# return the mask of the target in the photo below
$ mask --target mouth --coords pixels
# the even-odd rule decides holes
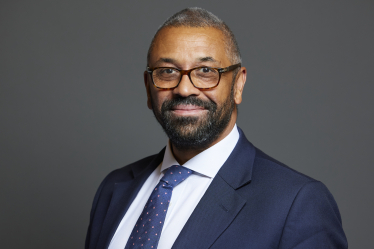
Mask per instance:
[[[201,115],[207,112],[208,110],[203,107],[194,105],[178,105],[172,108],[171,107],[171,112],[179,116],[194,116]]]

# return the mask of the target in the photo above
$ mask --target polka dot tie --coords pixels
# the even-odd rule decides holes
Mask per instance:
[[[143,248],[146,249],[156,249],[159,241],[172,193],[173,187],[174,187],[191,175],[192,171],[180,165],[172,165],[167,171],[153,191],[145,206],[143,211],[138,219],[126,245],[125,249]]]

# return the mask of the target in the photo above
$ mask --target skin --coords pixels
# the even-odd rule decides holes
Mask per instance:
[[[224,36],[220,30],[213,28],[170,27],[172,28],[165,28],[157,35],[153,49],[148,63],[150,68],[159,67],[173,67],[185,70],[201,66],[225,68],[233,64],[229,59],[226,53],[224,41]],[[230,95],[232,84],[234,84],[234,101],[237,105],[241,103],[243,90],[246,80],[246,76],[247,72],[245,67],[241,67],[233,83],[232,82],[233,72],[222,73],[219,85],[215,88],[208,90],[200,90],[194,87],[190,81],[187,75],[183,76],[178,87],[171,90],[162,90],[158,89],[154,86],[148,73],[144,72],[144,80],[147,93],[147,105],[149,109],[157,108],[160,112],[163,101],[175,98],[178,96],[182,97],[195,96],[205,101],[210,100],[216,103],[220,107]],[[186,106],[181,105],[176,107],[173,111],[173,115],[180,116],[188,116],[203,117],[208,111],[200,107],[188,105]],[[190,159],[207,148],[179,150],[171,144],[173,153],[176,160],[182,165]],[[208,146],[210,147],[219,142],[229,134],[235,125],[237,117],[236,105],[229,123],[225,129],[215,141]],[[154,104],[152,105],[151,97]]]

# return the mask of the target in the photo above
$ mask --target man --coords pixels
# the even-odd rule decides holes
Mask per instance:
[[[342,227],[340,215],[334,199],[323,184],[291,169],[268,156],[253,146],[236,125],[237,105],[241,103],[246,77],[246,68],[242,67],[238,46],[230,29],[219,19],[208,11],[198,8],[191,8],[180,11],[170,18],[159,28],[149,48],[147,69],[143,76],[148,98],[147,103],[169,138],[169,143],[159,154],[150,156],[110,173],[101,184],[94,199],[86,241],[86,249],[113,248],[245,248],[347,248],[347,242]]]

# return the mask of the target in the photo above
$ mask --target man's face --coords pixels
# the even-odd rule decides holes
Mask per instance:
[[[145,81],[147,89],[148,99],[148,107],[152,109],[157,119],[162,126],[174,146],[180,149],[204,149],[214,142],[227,126],[232,118],[232,113],[235,109],[236,100],[234,95],[235,89],[232,82],[233,76],[232,72],[222,74],[219,85],[216,88],[202,91],[194,87],[187,75],[183,76],[177,88],[170,90],[161,90],[154,87],[149,75],[145,73]],[[202,66],[223,68],[232,65],[226,54],[223,34],[219,30],[212,28],[206,28],[175,27],[162,29],[156,39],[150,56],[149,63],[149,68],[160,67],[172,67],[185,70]]]

